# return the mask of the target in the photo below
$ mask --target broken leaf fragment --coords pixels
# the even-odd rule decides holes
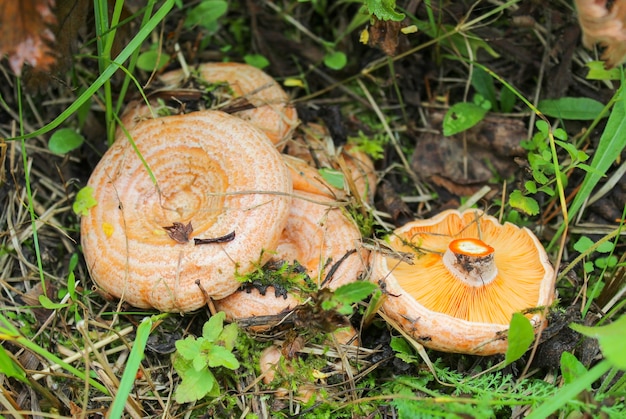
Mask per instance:
[[[98,204],[97,200],[93,197],[94,189],[90,186],[86,186],[80,190],[77,194],[74,202],[72,206],[74,212],[78,215],[86,216],[90,208],[94,207]]]

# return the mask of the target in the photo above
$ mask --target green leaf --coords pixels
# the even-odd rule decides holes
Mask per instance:
[[[22,368],[18,367],[11,357],[8,354],[3,346],[0,346],[0,371],[8,377],[15,378],[25,383],[28,383],[25,372]]]
[[[56,303],[51,300],[45,295],[43,294],[39,296],[39,301],[41,305],[45,308],[50,310],[54,310],[67,307],[69,306],[69,303]]]
[[[93,196],[94,188],[90,186],[86,186],[81,189],[77,194],[74,202],[72,207],[74,212],[78,215],[87,216],[89,212],[88,210],[98,204],[97,200]]]
[[[225,317],[225,312],[219,312],[214,315],[204,324],[203,329],[203,338],[210,342],[215,342],[223,330],[223,324]]]
[[[601,349],[606,359],[619,369],[626,370],[626,358],[624,355],[624,349],[626,346],[626,333],[623,332],[626,330],[626,315],[622,315],[619,319],[609,325],[596,327],[591,327],[578,324],[569,324],[572,329],[586,336],[597,339]]]
[[[583,364],[572,354],[568,352],[563,352],[561,356],[560,365],[562,376],[565,384],[569,384],[585,374],[587,370]]]
[[[232,370],[239,368],[239,362],[233,353],[224,347],[219,345],[214,345],[208,354],[208,365],[212,368],[222,366]]]
[[[209,363],[207,357],[200,354],[198,354],[192,361],[192,366],[195,371],[199,371],[205,369]]]
[[[361,301],[370,295],[378,286],[372,282],[366,281],[356,281],[341,286],[334,291],[334,298],[344,304],[352,304]]]
[[[329,68],[333,70],[340,70],[346,66],[347,62],[347,56],[342,52],[338,51],[334,51],[326,54],[324,58],[324,64]]]
[[[197,339],[192,336],[189,336],[184,339],[176,341],[175,345],[178,353],[184,359],[192,361],[201,354],[201,343]]]
[[[505,356],[505,366],[519,359],[528,349],[534,340],[535,336],[534,331],[529,319],[520,313],[514,313],[511,319],[508,336],[508,347]]]
[[[531,181],[526,181],[525,184],[525,188],[528,192],[533,193],[533,194],[537,192],[537,187],[535,182]]]
[[[168,64],[169,60],[169,56],[161,51],[154,50],[150,50],[140,54],[137,59],[136,66],[140,69],[148,72],[157,71],[164,67]]]
[[[329,168],[319,168],[318,171],[324,180],[330,185],[338,189],[343,189],[344,185],[344,176],[342,172],[338,170]]]
[[[414,355],[414,351],[408,342],[404,338],[396,336],[392,336],[390,343],[390,347],[396,352],[409,355]]]
[[[586,64],[589,69],[589,72],[586,77],[589,80],[620,80],[621,76],[620,68],[615,68],[608,70],[605,67],[605,63],[602,61],[594,61],[586,63]]]
[[[219,337],[221,344],[227,349],[231,351],[234,348],[238,334],[238,327],[236,323],[232,323],[226,326],[225,326],[222,332]]]
[[[200,4],[190,10],[188,13],[184,23],[186,27],[201,26],[210,31],[214,31],[217,29],[216,24],[220,17],[226,14],[228,7],[228,3],[223,0],[203,0]]]
[[[523,195],[521,191],[517,190],[514,190],[509,197],[509,203],[512,207],[522,211],[530,216],[539,214],[539,206],[537,202],[534,198],[528,197]]]
[[[176,402],[180,404],[197,401],[209,394],[214,395],[216,391],[219,395],[219,387],[213,373],[208,369],[204,369],[197,371],[192,368],[184,368],[185,363],[175,360],[181,358],[175,358],[173,364],[182,380],[175,390],[174,395]]]
[[[569,120],[593,120],[599,117],[603,113],[604,105],[600,102],[591,98],[581,97],[563,97],[558,99],[549,99],[543,100],[538,103],[538,108],[543,114],[552,117]]]
[[[473,103],[463,102],[454,105],[449,109],[444,118],[443,125],[443,130],[444,136],[450,136],[466,130],[474,126],[482,120],[483,120],[488,111],[487,109]]]
[[[564,141],[556,140],[554,142],[567,151],[573,161],[577,161],[576,160],[578,156],[578,150],[575,145]]]
[[[589,237],[585,236],[581,236],[576,242],[573,246],[574,249],[580,253],[585,253],[594,243]]]
[[[509,113],[513,111],[517,97],[514,92],[514,91],[508,88],[502,88],[500,95],[500,111],[504,113]]]
[[[497,103],[496,97],[496,93],[493,78],[485,70],[480,67],[476,67],[472,73],[472,77],[471,82],[472,85],[478,93],[493,105]]]
[[[404,19],[405,15],[396,11],[396,0],[364,0],[364,4],[370,14],[381,20],[387,20],[400,21]]]
[[[80,147],[85,140],[83,136],[71,128],[63,128],[54,132],[49,139],[48,146],[49,150],[57,154],[65,154]]]
[[[243,58],[246,63],[257,68],[262,69],[268,67],[270,63],[268,59],[264,56],[260,54],[246,54]]]

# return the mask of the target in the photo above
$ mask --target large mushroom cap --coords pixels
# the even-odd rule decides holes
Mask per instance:
[[[461,213],[450,209],[431,219],[414,221],[394,231],[389,238],[389,244],[393,249],[413,255],[413,264],[378,253],[373,256],[373,281],[384,280],[388,294],[382,310],[425,346],[444,351],[486,355],[507,351],[506,333],[512,314],[524,311],[538,329],[544,325],[543,309],[551,304],[554,297],[554,273],[544,249],[532,232],[509,223],[502,225],[494,218],[474,209]]]
[[[285,262],[291,264],[296,263],[302,267],[305,273],[317,286],[335,289],[340,286],[357,280],[367,268],[369,252],[362,247],[361,235],[355,223],[345,215],[340,208],[333,208],[320,202],[327,202],[326,198],[319,195],[297,191],[294,195],[290,209],[288,220],[272,256],[275,265]],[[237,319],[276,315],[295,306],[308,296],[297,287],[285,297],[269,290],[263,295],[256,290],[241,290],[215,303],[216,308],[221,311],[225,311],[228,318]]]
[[[234,274],[244,274],[256,266],[262,253],[265,259],[271,254],[263,251],[275,248],[286,222],[290,203],[291,180],[278,152],[263,133],[237,118],[218,111],[204,111],[149,120],[138,124],[130,133],[139,152],[154,176],[154,181],[128,139],[119,137],[96,167],[89,181],[98,204],[81,220],[82,245],[88,267],[93,278],[101,288],[137,307],[153,307],[163,311],[190,311],[201,307],[205,302],[203,291],[212,298],[224,298],[240,286]],[[234,234],[234,239],[216,243],[194,245],[194,239],[213,239]],[[179,231],[169,232],[164,228],[177,224]],[[190,223],[193,231],[180,232]]]
[[[270,76],[257,68],[247,64],[232,63],[205,63],[191,69],[192,76],[197,77],[203,83],[226,83],[234,95],[231,99],[244,99],[239,105],[243,110],[233,110],[232,114],[250,123],[263,131],[273,143],[281,147],[298,123],[298,115],[295,107],[289,103],[289,98],[280,85]],[[140,101],[135,101],[128,104],[121,118],[123,124],[126,128],[131,127],[139,120],[153,118],[146,104]],[[185,81],[185,73],[181,70],[174,70],[159,76],[160,81],[165,84],[167,88],[174,89],[182,86]],[[155,100],[152,105],[157,108],[157,116],[159,105]],[[238,108],[233,104],[232,108]]]

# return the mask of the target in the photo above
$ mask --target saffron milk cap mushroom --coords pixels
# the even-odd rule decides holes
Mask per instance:
[[[352,220],[344,214],[340,208],[333,208],[319,201],[327,198],[314,194],[298,191],[294,195],[289,212],[288,220],[281,234],[272,257],[275,263],[297,263],[304,269],[304,273],[319,287],[328,287],[332,289],[357,280],[368,267],[369,252],[362,247],[362,239],[359,230]],[[276,295],[272,286],[263,295],[256,289],[242,290],[215,302],[216,309],[225,312],[228,318],[232,320],[250,318],[257,316],[272,316],[293,308],[304,301],[307,296],[296,284],[293,290],[288,290],[287,295]]]
[[[232,113],[240,118],[245,120],[265,132],[272,142],[280,146],[291,134],[293,130],[299,122],[296,109],[290,102],[288,95],[273,78],[261,70],[248,64],[231,62],[208,62],[191,69],[192,75],[196,74],[201,80],[211,83],[226,82],[237,98],[244,98],[248,106],[243,110]],[[185,76],[183,70],[179,69],[161,75],[159,79],[167,85],[177,86],[183,83]]]
[[[430,219],[413,221],[395,230],[389,237],[389,244],[393,250],[412,256],[412,262],[380,252],[372,253],[372,281],[382,281],[387,295],[381,308],[384,313],[424,346],[441,351],[485,355],[504,353],[508,347],[507,330],[513,313],[522,312],[528,317],[537,331],[545,326],[545,313],[555,296],[555,275],[546,253],[539,241],[530,230],[506,222],[503,226],[493,217],[476,210],[459,211],[447,210]]]
[[[235,273],[244,274],[254,268],[261,254],[266,259],[270,257],[270,250],[276,248],[287,220],[292,192],[291,179],[277,150],[262,132],[240,119],[219,111],[201,111],[183,115],[169,116],[139,122],[130,132],[137,150],[127,138],[118,138],[95,168],[88,183],[98,203],[81,219],[81,233],[84,256],[92,278],[106,292],[140,308],[155,308],[162,311],[183,312],[194,310],[204,305],[207,297],[223,298],[232,293],[240,286]]]

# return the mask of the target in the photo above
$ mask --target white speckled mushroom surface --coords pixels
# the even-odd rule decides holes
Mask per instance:
[[[205,304],[205,297],[199,286],[212,298],[223,298],[235,291],[240,285],[234,274],[244,274],[256,266],[271,255],[264,250],[275,248],[286,222],[291,200],[291,179],[278,152],[262,132],[237,118],[218,111],[203,111],[184,115],[164,117],[141,122],[130,131],[139,152],[154,175],[155,184],[139,156],[125,137],[119,138],[105,154],[95,169],[88,183],[94,190],[94,196],[98,203],[81,221],[82,247],[92,279],[105,291],[139,308],[155,308],[162,311],[185,312],[197,309]],[[189,242],[180,243],[172,239],[164,228],[176,222],[194,226]],[[194,238],[208,239],[224,236],[234,232],[236,237],[230,242],[194,245]]]

